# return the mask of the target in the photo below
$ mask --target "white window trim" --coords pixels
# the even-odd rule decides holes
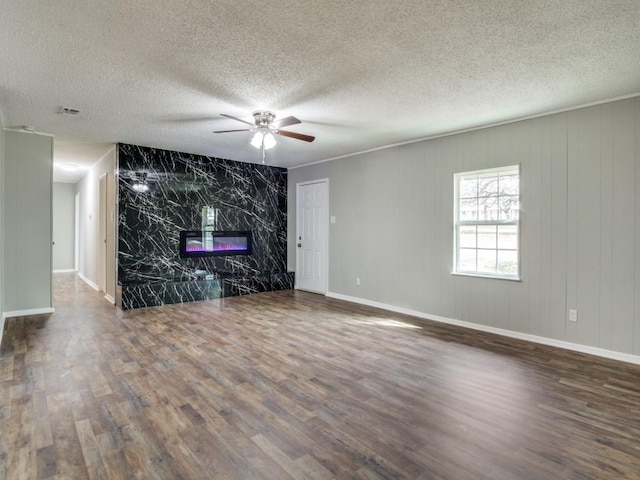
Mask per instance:
[[[521,282],[521,239],[520,216],[521,211],[520,207],[522,191],[521,193],[522,180],[520,164],[454,173],[454,194],[453,255],[452,275],[459,276],[485,278]],[[501,220],[491,221],[459,221],[458,217],[459,213],[459,179],[461,176],[507,172],[516,169],[518,173],[519,190],[518,197],[519,208],[518,219],[514,221]],[[517,254],[518,270],[515,275],[508,275],[499,273],[458,271],[458,257],[459,227],[465,225],[516,225],[518,232]]]

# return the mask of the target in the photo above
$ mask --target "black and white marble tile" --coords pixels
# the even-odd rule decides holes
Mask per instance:
[[[118,143],[118,280],[119,304],[124,308],[157,305],[293,287],[293,274],[286,271],[287,173],[286,169]],[[201,230],[203,223],[203,207],[210,207],[209,223],[213,229],[221,231],[252,231],[252,255],[241,255],[195,258],[179,258],[179,231],[184,230]],[[150,188],[141,193],[132,188],[135,183],[144,179]]]

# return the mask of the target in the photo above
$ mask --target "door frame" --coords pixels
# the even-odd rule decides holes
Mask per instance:
[[[325,185],[325,199],[324,203],[325,215],[325,236],[324,240],[325,248],[325,258],[323,263],[324,273],[324,279],[322,291],[313,293],[327,294],[329,290],[329,228],[330,224],[329,207],[329,178],[318,179],[296,183],[296,231],[294,241],[296,256],[296,272],[300,271],[300,250],[297,246],[298,240],[300,236],[299,213],[300,205],[300,188],[304,186],[321,183]],[[297,276],[296,274],[294,288],[299,290]]]

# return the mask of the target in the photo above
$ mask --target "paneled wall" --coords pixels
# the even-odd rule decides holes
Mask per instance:
[[[368,153],[289,170],[289,266],[295,269],[295,183],[321,178],[330,178],[329,208],[337,223],[330,225],[329,252],[329,292],[440,316],[631,354],[640,354],[640,97],[605,104]],[[453,247],[453,173],[514,164],[521,164],[521,282],[452,275]],[[568,309],[578,309],[578,323],[567,322]],[[356,286],[355,277],[360,277],[362,285]]]

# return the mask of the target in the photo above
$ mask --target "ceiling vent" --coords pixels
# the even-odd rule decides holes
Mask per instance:
[[[59,114],[66,116],[77,117],[80,112],[79,110],[67,107],[60,107]]]

